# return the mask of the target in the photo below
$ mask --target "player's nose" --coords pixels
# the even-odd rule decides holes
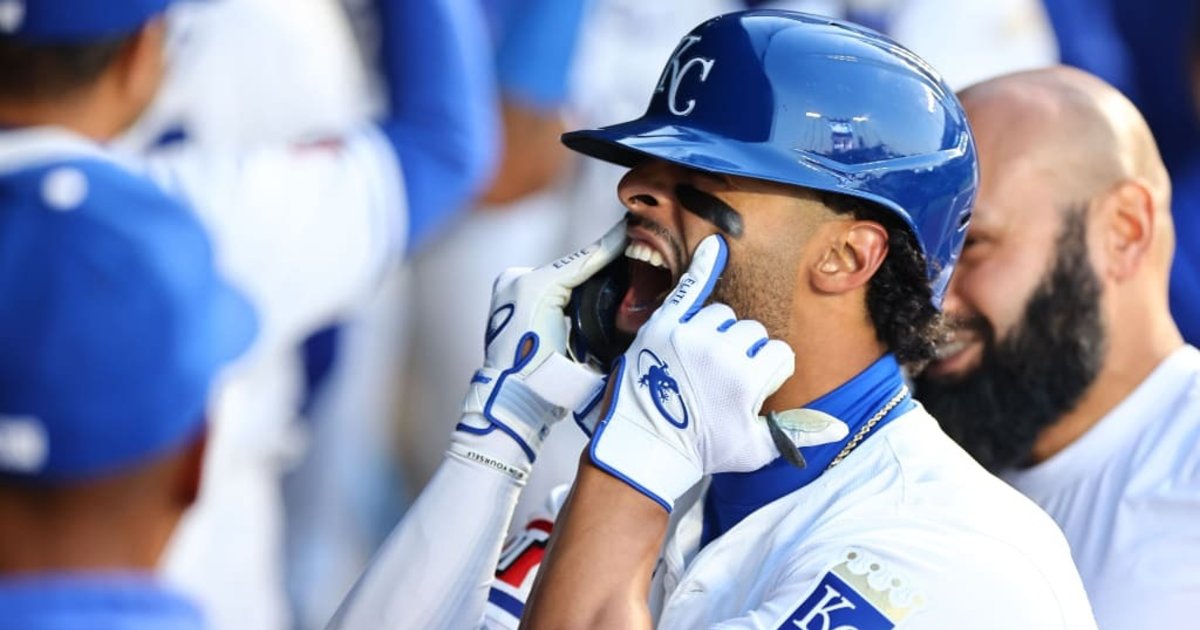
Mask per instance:
[[[658,215],[672,212],[678,204],[673,193],[680,180],[680,169],[672,164],[659,160],[650,160],[635,167],[624,176],[618,186],[618,195],[622,204],[631,212],[652,215]]]

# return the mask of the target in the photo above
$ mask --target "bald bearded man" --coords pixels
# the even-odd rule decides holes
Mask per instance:
[[[1005,76],[971,87],[960,95],[978,144],[982,181],[968,238],[945,301],[946,312],[955,322],[955,334],[916,382],[919,397],[949,433],[977,459],[1043,507],[1065,531],[1101,628],[1185,627],[1194,624],[1200,609],[1200,386],[1200,351],[1185,344],[1168,308],[1168,279],[1175,239],[1170,210],[1170,182],[1149,129],[1136,108],[1111,86],[1077,69],[1053,68]]]

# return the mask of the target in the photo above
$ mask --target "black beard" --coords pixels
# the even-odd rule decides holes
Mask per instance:
[[[959,324],[977,329],[985,342],[980,366],[966,375],[950,377],[917,376],[914,383],[918,397],[947,433],[989,471],[995,472],[1027,464],[1038,434],[1074,408],[1098,375],[1106,349],[1106,336],[1099,307],[1101,285],[1087,257],[1085,212],[1068,210],[1054,267],[1039,284],[1028,303],[1020,323],[1004,338],[997,341],[993,326],[980,316]]]

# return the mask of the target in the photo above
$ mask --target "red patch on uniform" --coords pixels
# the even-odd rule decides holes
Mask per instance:
[[[541,564],[553,525],[549,520],[537,519],[529,523],[525,530],[510,540],[502,550],[495,578],[519,590],[532,570]]]
[[[322,152],[340,152],[344,146],[344,142],[340,137],[333,136],[301,142],[292,145],[293,151],[297,153]]]

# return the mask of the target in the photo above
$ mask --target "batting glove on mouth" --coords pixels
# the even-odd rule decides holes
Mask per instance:
[[[594,398],[603,384],[603,376],[565,357],[569,326],[563,311],[573,289],[622,253],[626,239],[623,221],[597,241],[572,254],[536,269],[508,269],[496,279],[485,338],[485,362],[473,377],[464,402],[463,415],[452,438],[451,453],[506,473],[523,482],[552,424]]]
[[[714,234],[700,243],[687,270],[663,305],[656,310],[616,366],[613,398],[592,439],[589,454],[594,463],[671,511],[675,501],[708,473],[757,470],[779,456],[766,422],[758,414],[765,399],[779,388],[794,372],[794,353],[784,341],[770,340],[764,327],[754,320],[738,320],[729,306],[717,303],[703,307],[727,261],[727,246],[723,238]]]

